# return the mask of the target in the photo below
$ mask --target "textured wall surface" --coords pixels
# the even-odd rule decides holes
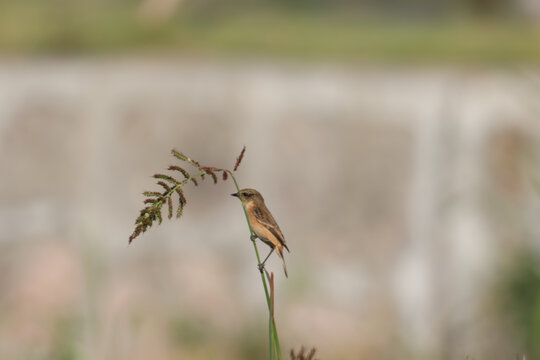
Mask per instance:
[[[176,161],[169,153],[173,147],[209,166],[230,167],[244,144],[248,150],[238,173],[240,185],[260,189],[285,235],[291,251],[287,258],[290,277],[286,281],[276,258],[267,266],[277,274],[277,320],[284,348],[316,345],[320,359],[396,358],[418,354],[457,359],[505,350],[514,355],[512,344],[496,338],[500,330],[485,306],[497,269],[528,239],[522,233],[538,231],[532,217],[538,204],[530,183],[530,170],[535,168],[534,149],[540,136],[539,73],[528,70],[365,68],[259,63],[205,63],[158,60],[124,62],[120,59],[111,61],[0,62],[0,358],[5,359],[51,358],[112,359],[255,358],[265,346],[265,302],[243,215],[231,182],[185,188],[188,204],[181,221],[166,221],[126,246],[143,199],[141,191],[155,189],[151,175]]]

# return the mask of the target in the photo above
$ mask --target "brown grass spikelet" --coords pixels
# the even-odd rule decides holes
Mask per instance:
[[[176,218],[180,218],[182,214],[183,208],[182,203],[179,203],[178,210],[177,208]]]
[[[212,171],[210,171],[209,174],[211,175],[214,182],[214,184],[217,184],[218,183],[218,179],[216,174]]]
[[[211,176],[214,182],[214,184],[217,184],[218,180],[217,176],[214,171],[218,170],[217,168],[209,167],[202,167],[201,170],[205,171],[207,174]]]
[[[156,192],[145,191],[144,193],[143,191],[143,195],[149,197],[156,197],[160,198],[164,195],[160,194],[162,193]]]
[[[172,191],[171,190],[171,189],[166,183],[162,181],[158,181],[157,184],[163,187],[166,192]]]
[[[162,222],[161,207],[156,207],[151,210],[151,215],[155,221],[157,219],[159,222],[160,225]]]
[[[306,350],[303,345],[297,354],[295,354],[294,349],[291,349],[290,354],[290,356],[291,360],[318,360],[313,358],[317,350],[313,347],[307,354],[305,354],[305,350]]]
[[[155,174],[154,173],[153,178],[165,180],[171,183],[171,184],[176,185],[180,183],[175,179],[172,177],[168,175],[160,174]]]
[[[178,218],[180,218],[182,214],[183,209],[187,202],[182,190],[179,188],[177,188],[176,191],[178,195],[179,199],[179,204],[176,216]]]
[[[198,186],[198,183],[195,178],[191,178],[190,180],[194,183],[195,186]]]
[[[137,226],[132,234],[129,238],[129,243],[130,243],[138,236],[139,236],[142,230],[141,226]]]
[[[184,169],[180,167],[175,165],[170,165],[172,166],[169,166],[168,170],[178,171],[183,174],[186,179],[190,178],[190,176],[188,172]]]
[[[183,161],[186,161],[199,168],[202,166],[196,161],[190,158],[174,149],[171,151],[174,156]]]
[[[222,180],[225,181],[228,179],[228,175],[227,171],[223,170],[225,171],[222,171]]]
[[[236,160],[233,170],[233,171],[237,171],[238,168],[244,156],[245,150],[246,152],[246,146],[244,146]]]
[[[219,171],[222,170],[215,167],[208,167],[204,166],[206,167],[201,167],[201,170],[206,171]]]
[[[183,207],[187,202],[187,201],[183,193],[183,191],[179,188],[177,188],[176,191],[179,197],[179,200]]]
[[[169,197],[167,198],[168,210],[168,219],[171,219],[173,215],[173,205],[171,197]]]
[[[188,157],[183,154],[175,149],[172,149],[171,152],[174,156],[183,161],[188,161]]]

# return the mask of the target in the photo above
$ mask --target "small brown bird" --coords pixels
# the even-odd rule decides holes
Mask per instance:
[[[265,204],[262,196],[257,190],[251,189],[243,189],[236,193],[231,194],[231,196],[240,197],[243,199],[252,229],[256,236],[266,244],[271,247],[271,251],[264,260],[261,265],[261,272],[266,261],[275,249],[282,260],[285,274],[288,278],[287,270],[283,254],[283,248],[289,250],[285,242],[284,236],[275,220]]]

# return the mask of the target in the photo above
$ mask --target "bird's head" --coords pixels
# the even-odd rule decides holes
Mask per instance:
[[[231,196],[234,196],[240,198],[240,196],[243,198],[245,203],[250,203],[256,201],[258,201],[263,202],[264,200],[262,196],[257,190],[251,189],[247,188],[249,189],[243,189],[236,193],[231,194]]]

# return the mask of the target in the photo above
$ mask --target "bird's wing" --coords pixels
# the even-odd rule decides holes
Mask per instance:
[[[262,207],[256,207],[254,210],[255,217],[259,222],[259,223],[265,227],[275,236],[277,240],[281,242],[284,247],[289,251],[287,246],[283,235],[277,223],[268,209],[264,206]]]

